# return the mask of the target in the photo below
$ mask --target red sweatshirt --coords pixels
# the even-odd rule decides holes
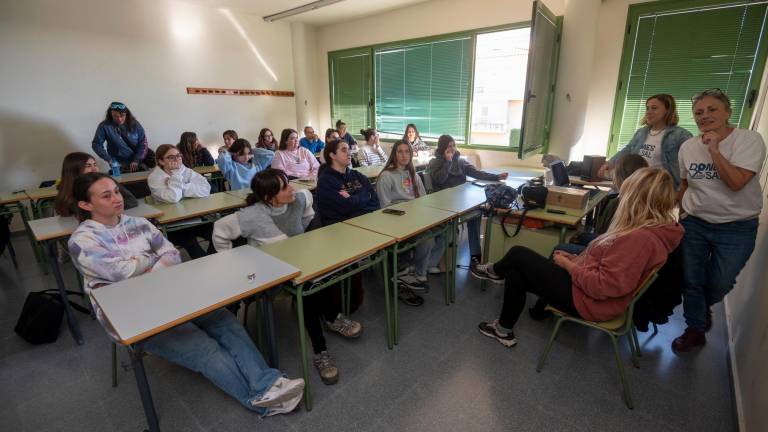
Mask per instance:
[[[626,309],[631,301],[634,292],[654,268],[658,268],[665,263],[669,253],[675,249],[681,240],[684,231],[681,225],[675,223],[668,225],[638,229],[604,243],[598,244],[596,239],[575,261],[577,266],[572,273],[572,294],[575,307],[583,318],[594,321],[606,321],[620,316]]]

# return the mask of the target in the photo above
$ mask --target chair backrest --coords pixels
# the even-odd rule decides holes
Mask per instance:
[[[624,326],[627,331],[631,325],[632,325],[635,305],[637,302],[647,290],[651,286],[658,276],[658,272],[659,268],[654,268],[649,274],[646,278],[638,287],[633,294],[633,298],[625,314],[625,321]]]
[[[422,177],[422,181],[426,190],[427,194],[429,194],[433,192],[433,187],[430,174],[427,170],[426,170],[419,173]]]

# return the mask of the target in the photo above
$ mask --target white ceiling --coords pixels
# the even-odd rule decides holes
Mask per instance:
[[[428,0],[344,0],[338,3],[315,10],[284,19],[285,21],[302,22],[315,25],[326,25],[334,23],[342,23],[346,20],[354,19],[358,17],[371,15],[423,2]],[[180,0],[187,3],[219,9],[224,8],[229,9],[233,12],[254,15],[261,17],[277,13],[310,3],[314,0]]]

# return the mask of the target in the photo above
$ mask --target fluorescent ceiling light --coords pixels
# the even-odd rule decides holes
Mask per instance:
[[[264,21],[270,22],[300,14],[306,12],[311,11],[327,6],[343,1],[344,0],[319,0],[291,9],[287,10],[274,14],[263,17]]]

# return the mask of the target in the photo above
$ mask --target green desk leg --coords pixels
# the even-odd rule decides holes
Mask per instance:
[[[46,276],[48,273],[48,266],[46,260],[46,255],[41,246],[35,239],[29,226],[29,216],[24,205],[20,203],[15,203],[16,211],[20,214],[29,240],[37,262],[41,264],[41,268]],[[34,206],[33,211],[34,213]]]
[[[559,243],[561,243],[561,244],[566,242],[567,226],[565,225],[561,225],[560,228]]]
[[[383,250],[383,258],[381,263],[382,267],[384,286],[385,305],[387,325],[387,335],[388,349],[393,349],[394,339],[392,315],[391,301],[392,297],[393,285],[390,283],[388,271],[388,254]]]
[[[398,295],[399,287],[397,278],[398,268],[398,243],[395,243],[391,248],[390,252],[392,273],[391,281],[393,289],[392,290],[392,316],[393,342],[395,346],[399,343],[399,336]]]
[[[297,312],[298,316],[298,327],[300,343],[300,354],[302,362],[303,376],[305,383],[304,395],[305,409],[310,412],[312,408],[311,387],[309,372],[309,361],[307,357],[305,324],[304,315],[303,294],[304,284],[300,284],[296,289]]]
[[[491,233],[492,229],[492,225],[494,221],[495,216],[495,212],[491,211],[488,216],[486,220],[486,224],[484,232],[484,239],[482,251],[482,257],[481,262],[484,264],[488,262],[490,258]],[[487,282],[485,279],[481,279],[481,290],[485,291],[487,288]]]

